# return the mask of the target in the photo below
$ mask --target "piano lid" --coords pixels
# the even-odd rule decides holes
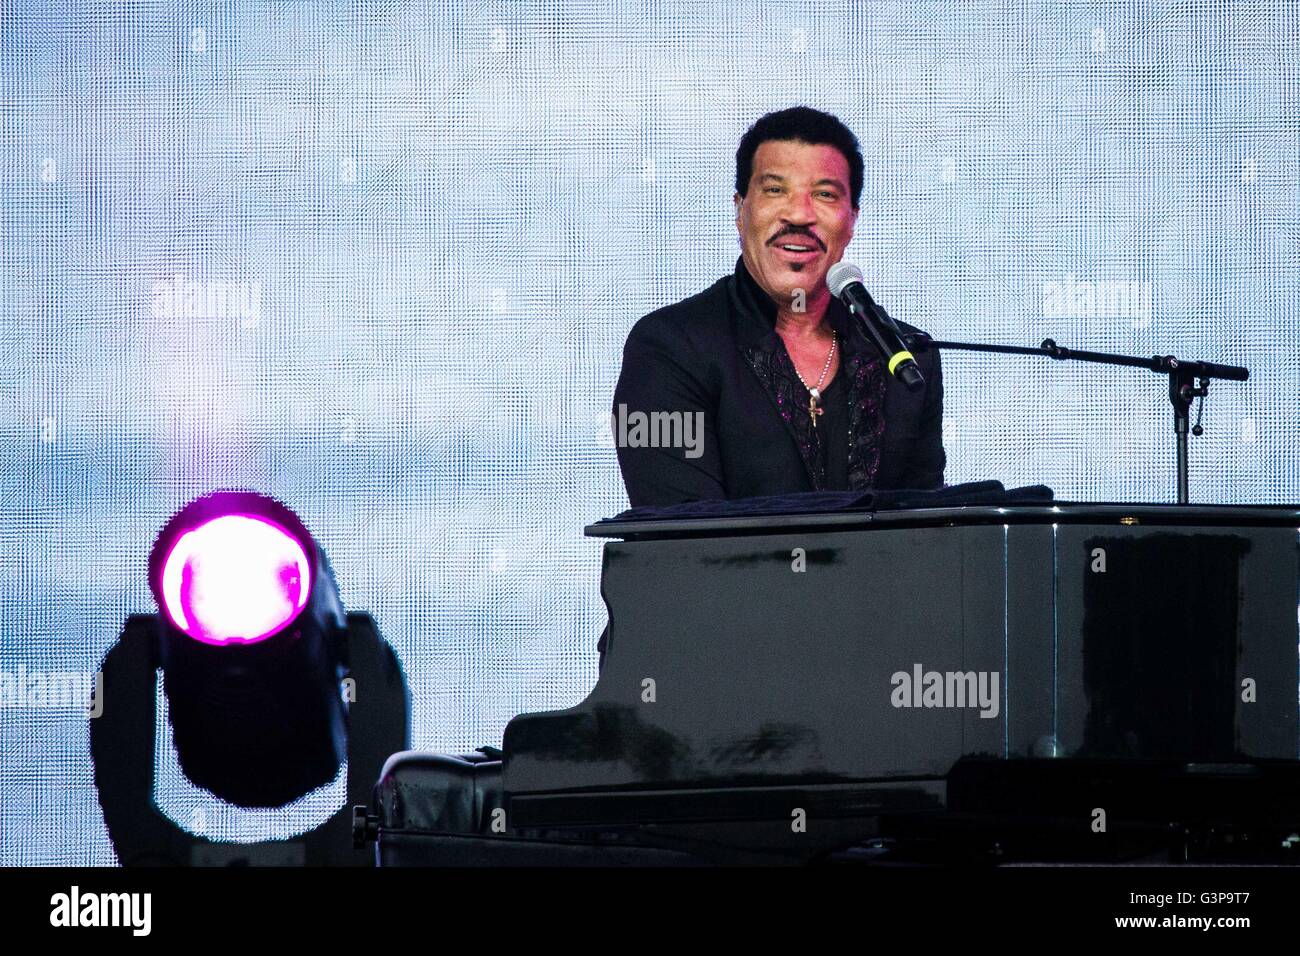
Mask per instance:
[[[1233,504],[1101,503],[1059,501],[1048,504],[970,505],[882,510],[840,510],[753,514],[741,511],[684,517],[662,508],[663,516],[645,516],[649,509],[638,509],[642,516],[606,518],[584,528],[587,537],[630,540],[801,531],[836,531],[883,527],[893,528],[1001,524],[1086,524],[1132,526],[1208,526],[1273,527],[1300,526],[1300,504],[1250,505]]]

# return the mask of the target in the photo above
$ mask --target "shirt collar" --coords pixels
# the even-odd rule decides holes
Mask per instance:
[[[742,257],[738,257],[731,283],[732,299],[739,316],[737,329],[741,346],[774,345],[773,340],[780,340],[775,330],[777,305],[749,273]],[[841,301],[832,296],[826,315],[832,329],[839,334],[842,352],[850,355],[859,350],[863,344],[856,324]]]

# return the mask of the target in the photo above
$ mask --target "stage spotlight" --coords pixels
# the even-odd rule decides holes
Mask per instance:
[[[250,492],[218,492],[199,499],[182,509],[160,532],[149,561],[149,582],[159,608],[159,655],[179,764],[193,782],[234,804],[249,807],[278,807],[333,780],[343,762],[346,746],[346,707],[340,687],[345,665],[342,645],[347,625],[337,587],[324,554],[295,515],[275,500]]]
[[[353,846],[353,808],[367,803],[387,757],[410,748],[410,697],[398,657],[365,611],[344,612],[332,572],[322,551],[291,509],[265,496],[247,491],[222,491],[197,499],[172,518],[159,534],[149,560],[149,584],[160,610],[156,615],[131,615],[102,661],[102,713],[88,720],[96,789],[113,846],[122,865],[284,865],[288,859],[307,865],[371,865],[374,855]],[[161,668],[179,764],[190,780],[228,802],[247,807],[280,807],[333,780],[346,753],[346,800],[330,818],[293,839],[229,844],[183,828],[156,804],[157,676]]]

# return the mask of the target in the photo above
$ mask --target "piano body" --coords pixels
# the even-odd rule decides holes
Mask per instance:
[[[732,862],[837,859],[1113,859],[1167,851],[1171,859],[1209,859],[1249,851],[1269,861],[1300,856],[1300,785],[1299,665],[1300,511],[1293,507],[1059,504],[602,522],[586,530],[605,539],[601,588],[611,618],[602,670],[588,698],[566,710],[519,715],[505,729],[503,762],[483,761],[455,826],[445,826],[442,805],[412,814],[417,790],[449,786],[416,755],[395,755],[376,792],[381,813],[369,819],[381,862]]]

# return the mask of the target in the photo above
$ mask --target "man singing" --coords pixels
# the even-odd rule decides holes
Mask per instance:
[[[640,318],[628,336],[614,399],[614,419],[680,413],[682,421],[701,423],[701,434],[692,442],[618,441],[618,461],[632,507],[659,506],[704,499],[726,499],[804,491],[940,487],[946,462],[942,439],[942,376],[937,349],[915,356],[927,385],[914,394],[888,374],[882,357],[826,285],[827,271],[841,259],[853,235],[863,183],[863,161],[855,135],[834,116],[802,106],[764,115],[742,136],[736,156],[735,211],[742,252],[733,272],[699,294]],[[918,330],[899,321],[904,334]]]

